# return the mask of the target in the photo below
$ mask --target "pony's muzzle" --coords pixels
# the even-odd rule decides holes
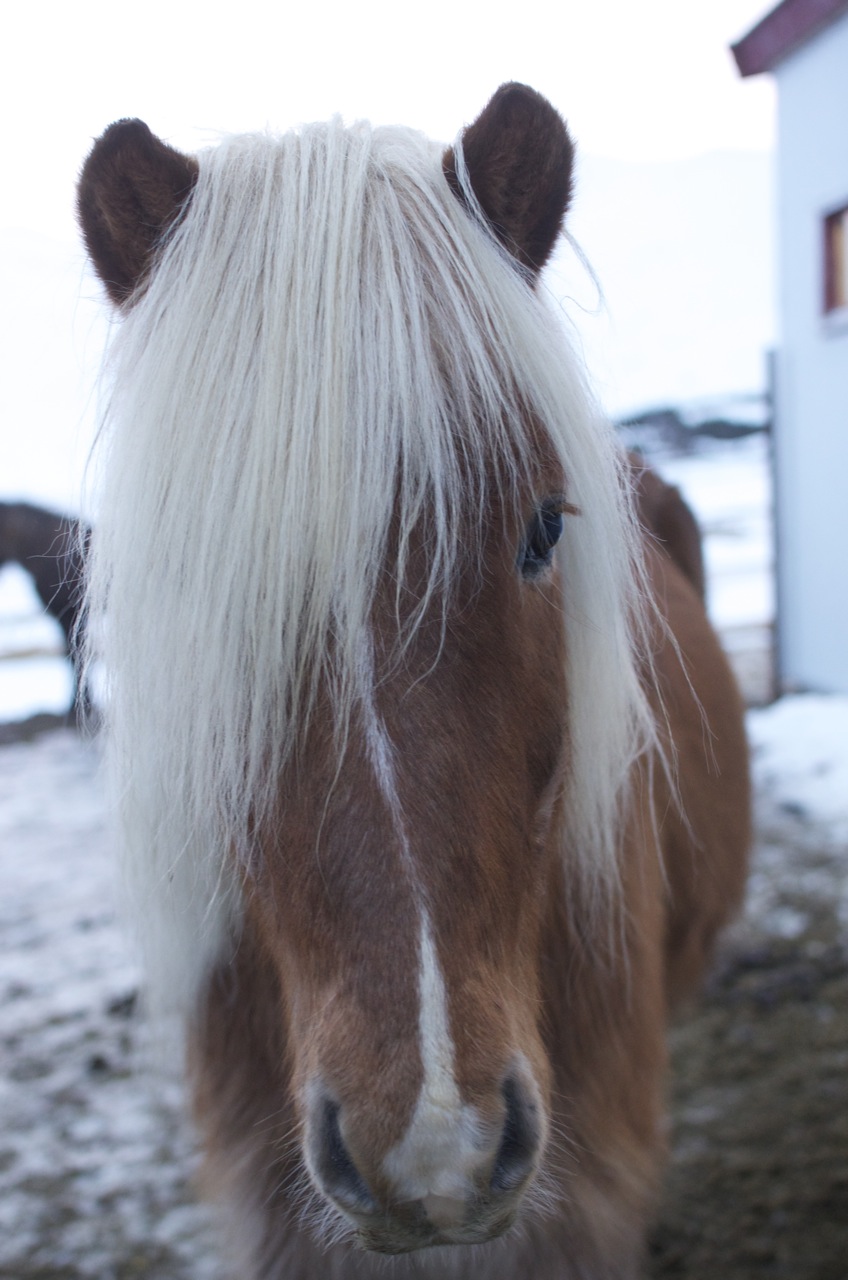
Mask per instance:
[[[441,1168],[435,1161],[425,1133],[421,1137],[420,1164],[408,1164],[402,1180],[387,1174],[385,1161],[370,1163],[356,1154],[344,1133],[344,1112],[337,1100],[314,1094],[308,1121],[307,1159],[313,1178],[323,1195],[355,1225],[360,1242],[369,1249],[396,1254],[433,1245],[483,1242],[503,1233],[513,1224],[522,1195],[537,1169],[545,1132],[535,1090],[517,1075],[508,1075],[500,1087],[500,1127],[480,1133],[477,1142],[469,1149],[467,1116],[457,1120],[456,1142],[446,1144],[440,1134]]]

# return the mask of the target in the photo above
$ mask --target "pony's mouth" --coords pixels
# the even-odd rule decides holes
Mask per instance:
[[[425,1200],[394,1207],[393,1211],[366,1225],[361,1225],[356,1234],[357,1243],[368,1251],[395,1255],[438,1246],[481,1244],[504,1234],[514,1223],[517,1211],[515,1204],[453,1201],[451,1205],[429,1203],[444,1197],[429,1197]]]

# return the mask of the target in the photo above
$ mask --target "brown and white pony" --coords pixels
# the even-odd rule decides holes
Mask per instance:
[[[234,136],[195,160],[170,149],[137,120],[115,123],[96,144],[82,173],[78,206],[89,253],[124,320],[111,355],[106,469],[89,586],[109,678],[109,748],[154,995],[185,1012],[196,1115],[206,1141],[208,1186],[231,1207],[241,1278],[372,1278],[392,1253],[397,1277],[616,1278],[635,1276],[663,1156],[664,1031],[670,1002],[697,982],[716,931],[741,898],[749,830],[746,752],[739,697],[696,589],[662,542],[663,487],[629,472],[537,283],[570,201],[573,147],[559,115],[530,88],[506,84],[447,153],[410,130],[320,124],[279,136]],[[640,529],[639,490],[654,535]]]

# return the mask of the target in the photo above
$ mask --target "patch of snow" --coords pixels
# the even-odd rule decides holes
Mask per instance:
[[[0,721],[11,721],[23,719],[37,712],[66,713],[72,704],[73,676],[70,663],[65,657],[43,657],[0,661]]]
[[[752,751],[755,783],[759,789],[772,795],[784,809],[828,826],[835,840],[848,840],[848,696],[799,695],[784,698],[768,708],[749,712],[747,722]]]
[[[18,564],[8,564],[0,568],[0,659],[36,652],[64,653],[64,637],[58,622],[47,614],[28,574]]]
[[[20,720],[38,712],[65,714],[70,708],[73,691],[73,673],[65,652],[64,634],[57,621],[47,614],[28,574],[16,564],[7,564],[0,571],[0,721]]]

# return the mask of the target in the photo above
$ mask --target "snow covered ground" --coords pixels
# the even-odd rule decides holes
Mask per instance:
[[[5,1280],[72,1275],[100,1280],[134,1275],[205,1280],[216,1273],[202,1251],[207,1212],[196,1205],[189,1183],[193,1166],[192,1144],[182,1114],[178,1076],[151,1070],[134,1013],[138,974],[115,908],[114,864],[95,747],[67,728],[0,749],[0,1225],[0,1276]]]
[[[0,749],[0,1280],[91,1277],[98,1280],[135,1276],[165,1280],[211,1280],[218,1272],[211,1214],[196,1203],[191,1181],[196,1162],[192,1138],[182,1117],[179,1075],[152,1071],[134,1001],[139,976],[115,908],[113,850],[95,746],[68,729],[59,729]],[[844,935],[848,939],[848,697],[792,697],[748,715],[757,792],[770,813],[804,822],[829,861],[808,864],[770,838],[757,855],[748,903],[748,921],[760,935],[792,939],[805,929],[803,913],[785,905],[785,884],[803,878],[806,893],[840,898]],[[670,463],[664,469],[692,500],[706,526],[713,612],[728,636],[737,628],[768,626],[772,609],[768,571],[768,520],[762,440],[734,447],[732,464],[725,449]],[[26,577],[7,568],[0,576],[0,653],[19,655],[0,662],[0,721],[67,707],[71,684],[57,628],[34,613]]]
[[[831,843],[848,843],[848,697],[809,695],[785,697],[769,708],[748,712],[748,725],[756,784],[761,793],[771,796],[784,810],[812,820],[822,828]]]

